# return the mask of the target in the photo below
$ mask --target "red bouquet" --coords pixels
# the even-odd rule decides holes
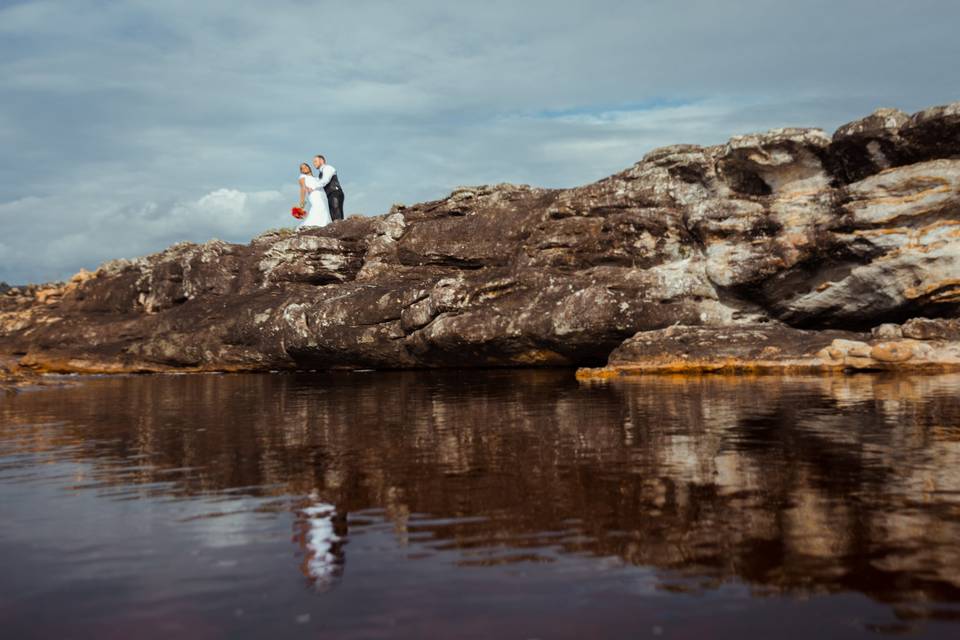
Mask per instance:
[[[293,217],[299,220],[304,218],[308,214],[302,207],[296,206],[291,209],[291,213]]]

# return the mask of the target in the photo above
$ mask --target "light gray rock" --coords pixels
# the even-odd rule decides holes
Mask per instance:
[[[904,337],[927,341],[932,340],[960,341],[960,319],[928,318],[914,318],[905,323],[902,328]]]
[[[871,331],[871,335],[875,338],[880,339],[899,339],[904,337],[902,328],[900,325],[892,323],[885,323],[873,328]]]

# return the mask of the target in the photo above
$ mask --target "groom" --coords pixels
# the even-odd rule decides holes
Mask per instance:
[[[326,193],[328,199],[331,221],[344,220],[343,211],[344,193],[341,186],[334,167],[326,163],[324,155],[316,155],[313,159],[313,165],[318,171],[318,176],[320,185]]]

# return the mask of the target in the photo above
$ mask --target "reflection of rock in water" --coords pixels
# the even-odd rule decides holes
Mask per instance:
[[[315,588],[322,590],[332,587],[338,578],[342,576],[345,559],[343,548],[346,531],[346,518],[338,513],[334,506],[320,502],[315,502],[297,511],[294,540],[300,548],[303,559],[300,565],[301,571]]]
[[[377,509],[394,525],[402,544],[461,552],[469,564],[524,560],[533,552],[591,554],[660,570],[672,589],[677,574],[711,582],[742,581],[764,593],[863,593],[917,617],[953,615],[960,591],[960,374],[914,377],[879,376],[795,377],[658,377],[579,386],[566,370],[468,373],[403,373],[354,376],[251,376],[127,378],[91,380],[78,387],[0,400],[0,448],[94,461],[96,482],[126,487],[135,482],[187,495],[254,490],[278,497],[305,496],[294,508],[304,573],[313,584],[330,585],[342,569],[347,513]],[[315,548],[307,533],[322,522],[332,522],[337,541]],[[323,502],[336,505],[336,512],[305,511]]]

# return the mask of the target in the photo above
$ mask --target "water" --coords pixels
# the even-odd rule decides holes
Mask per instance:
[[[475,372],[123,377],[83,379],[73,386],[0,397],[0,635],[5,638],[282,638],[542,638],[867,637],[908,632],[913,637],[959,637],[960,624],[960,376],[796,378],[658,378],[600,386],[578,385],[570,371]]]

